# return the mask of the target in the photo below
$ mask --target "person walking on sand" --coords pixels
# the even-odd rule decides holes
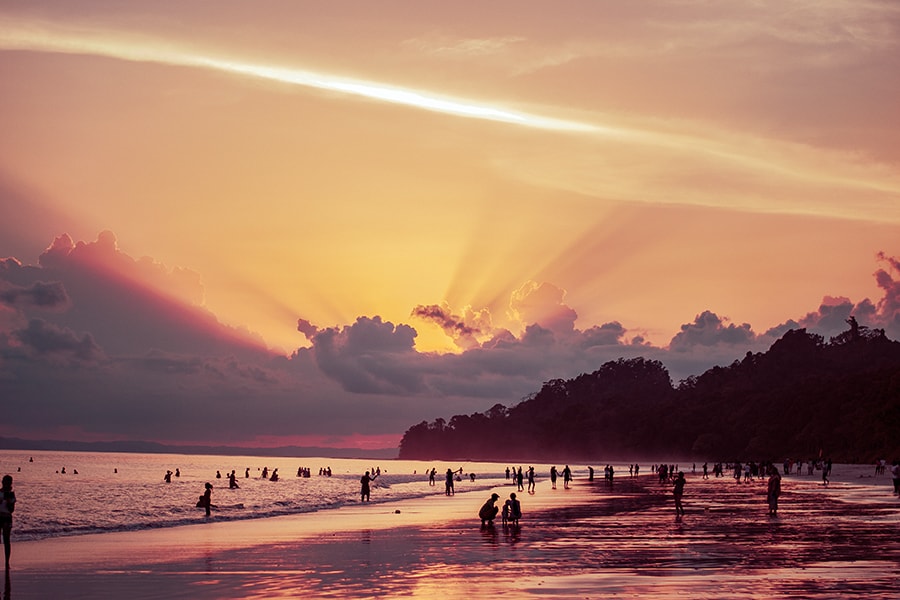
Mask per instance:
[[[367,470],[360,480],[361,486],[361,502],[368,502],[370,499],[370,484],[377,476],[377,474],[370,477],[370,472]]]
[[[685,477],[683,472],[680,470],[674,482],[673,494],[675,502],[676,513],[677,517],[685,514],[682,502],[682,500],[684,493],[684,487],[686,482]]]
[[[569,489],[570,482],[572,481],[572,473],[569,465],[566,465],[563,470],[564,489]]]
[[[524,479],[523,470],[520,465],[515,474],[515,478],[517,486],[517,491],[524,491],[524,487],[523,483]]]
[[[558,475],[557,473],[557,469],[555,466],[551,466],[550,471],[550,477],[552,489],[556,489],[556,484]]]
[[[535,484],[534,467],[530,465],[528,472],[528,477],[527,475],[528,483],[528,493],[533,494],[535,493]]]
[[[776,516],[778,507],[778,498],[781,492],[781,477],[777,469],[773,466],[770,470],[770,475],[767,488],[767,500],[769,511],[769,515]]]
[[[15,508],[16,500],[15,494],[12,489],[13,477],[7,474],[2,479],[2,495],[0,495],[0,535],[3,539],[5,562],[5,569],[8,573],[11,551],[11,542],[12,514]]]
[[[497,493],[492,493],[490,497],[482,506],[478,513],[482,526],[486,525],[491,526],[493,525],[493,519],[497,516],[499,509],[495,504],[499,497]]]

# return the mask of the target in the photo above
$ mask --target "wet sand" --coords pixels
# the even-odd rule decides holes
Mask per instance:
[[[868,478],[866,468],[848,467],[844,475],[837,471],[827,489],[817,476],[785,476],[778,517],[767,516],[764,479],[749,484],[688,474],[684,517],[676,519],[669,486],[660,486],[652,475],[633,479],[617,476],[615,483],[577,481],[570,490],[551,490],[548,482],[539,482],[537,495],[520,494],[525,515],[519,527],[481,528],[474,515],[488,493],[478,492],[348,508],[306,515],[226,523],[208,523],[165,530],[90,536],[16,544],[7,597],[24,598],[410,598],[667,598],[685,596],[700,598],[896,598],[900,587],[900,500],[891,494],[889,477]],[[496,488],[504,499],[515,487]]]

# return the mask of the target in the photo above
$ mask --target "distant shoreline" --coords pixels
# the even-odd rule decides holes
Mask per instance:
[[[397,459],[399,452],[399,448],[387,448],[367,450],[356,448],[307,447],[295,446],[267,447],[212,446],[196,445],[168,445],[155,442],[136,441],[85,442],[49,440],[30,440],[18,438],[0,437],[0,450],[19,450],[81,452],[111,452],[161,454],[191,454],[233,456],[247,455],[281,457],[316,457],[362,459]]]

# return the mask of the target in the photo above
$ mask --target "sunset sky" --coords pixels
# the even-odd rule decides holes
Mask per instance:
[[[0,436],[63,439],[391,447],[413,423],[516,403],[550,379],[572,377],[621,356],[661,359],[675,381],[766,348],[791,326],[835,336],[850,314],[900,340],[900,3],[859,0],[708,2],[704,1],[424,2],[162,1],[152,2],[10,0],[0,4],[0,395],[5,399]]]

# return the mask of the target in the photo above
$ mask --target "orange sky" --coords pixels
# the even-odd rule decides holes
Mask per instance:
[[[525,280],[550,281],[566,290],[583,326],[615,319],[661,343],[704,308],[765,329],[815,306],[824,294],[840,293],[855,298],[873,294],[874,253],[894,251],[900,220],[896,133],[897,6],[891,4],[843,2],[747,5],[567,3],[551,15],[539,5],[515,3],[465,11],[396,4],[341,10],[273,2],[272,10],[227,3],[213,10],[199,3],[160,3],[141,8],[25,2],[3,6],[0,162],[4,177],[72,224],[73,237],[91,239],[102,229],[114,230],[127,251],[200,272],[207,306],[227,322],[257,330],[273,345],[289,349],[305,341],[290,327],[298,315],[325,326],[346,322],[363,313],[404,321],[416,304],[450,301],[454,307],[496,308]],[[521,124],[474,119],[420,107],[435,98],[525,115]],[[314,73],[325,89],[254,75],[264,67]],[[373,100],[364,94],[390,88],[415,91],[420,98]],[[244,69],[247,75],[202,65],[199,57]],[[537,118],[585,126],[583,131],[556,130]],[[361,82],[363,95],[336,91],[343,81]]]
[[[662,348],[703,310],[761,332],[817,310],[824,296],[879,300],[877,253],[900,254],[900,77],[900,6],[892,2],[641,2],[341,3],[336,6],[282,1],[242,2],[66,3],[39,1],[4,2],[0,9],[0,189],[7,218],[0,226],[0,253],[30,265],[59,233],[90,242],[104,229],[114,232],[121,252],[198,274],[203,286],[201,305],[228,326],[248,329],[285,354],[310,342],[297,329],[298,317],[320,327],[345,326],[363,315],[415,326],[418,351],[459,349],[435,324],[410,315],[417,306],[442,304],[455,314],[490,315],[492,327],[519,333],[528,323],[510,307],[514,293],[529,282],[550,283],[576,313],[579,330],[617,321],[633,337]]]

